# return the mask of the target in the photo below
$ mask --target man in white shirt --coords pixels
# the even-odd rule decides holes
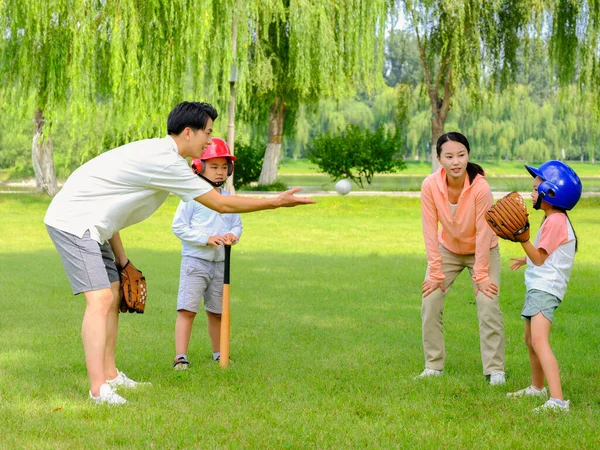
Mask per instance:
[[[290,189],[273,198],[261,199],[219,195],[206,181],[195,175],[185,158],[199,158],[211,141],[213,122],[218,116],[217,111],[209,104],[197,102],[185,102],[176,106],[169,115],[167,122],[168,135],[161,139],[151,139],[134,142],[106,152],[89,161],[74,171],[51,203],[44,219],[48,232],[60,255],[75,295],[83,292],[87,304],[82,326],[82,336],[90,385],[90,398],[96,403],[121,404],[127,401],[114,391],[118,387],[135,387],[139,385],[116,369],[115,355],[120,297],[118,266],[123,267],[128,261],[119,234],[121,229],[142,221],[155,212],[172,192],[185,201],[194,200],[209,208],[221,213],[242,213],[315,203],[311,200],[294,196],[299,188]]]

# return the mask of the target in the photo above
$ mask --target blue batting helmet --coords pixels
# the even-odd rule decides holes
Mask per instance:
[[[573,169],[561,161],[556,160],[552,160],[543,164],[538,168],[525,165],[526,168],[533,177],[540,177],[543,181],[538,187],[538,193],[541,199],[554,206],[567,210],[571,210],[578,202],[581,197],[582,191],[582,184],[580,179]]]

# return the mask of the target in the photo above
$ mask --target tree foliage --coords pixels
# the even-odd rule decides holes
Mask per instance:
[[[369,185],[376,173],[391,173],[406,168],[401,153],[402,144],[397,135],[389,134],[381,127],[374,132],[356,125],[348,125],[344,131],[338,134],[329,133],[315,137],[309,146],[308,155],[309,160],[317,165],[322,172],[326,173],[336,180],[347,178],[351,179],[360,186],[363,187],[363,178]]]

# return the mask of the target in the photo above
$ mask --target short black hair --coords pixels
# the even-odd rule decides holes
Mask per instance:
[[[216,109],[210,104],[202,102],[182,102],[176,106],[169,114],[167,121],[167,130],[168,134],[179,135],[187,126],[194,130],[205,129],[208,119],[216,120],[218,116]]]

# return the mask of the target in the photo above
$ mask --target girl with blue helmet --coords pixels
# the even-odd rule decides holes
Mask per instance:
[[[516,270],[527,264],[525,273],[526,295],[523,309],[521,314],[525,322],[525,340],[528,350],[532,374],[532,384],[528,387],[506,395],[510,398],[533,396],[547,398],[549,389],[550,398],[534,411],[552,410],[557,411],[569,411],[569,402],[564,399],[561,385],[558,364],[549,344],[550,331],[555,309],[559,306],[565,295],[577,247],[577,237],[567,214],[579,201],[582,191],[581,181],[575,172],[563,162],[552,160],[543,164],[538,168],[524,166],[534,178],[532,200],[534,209],[541,209],[546,214],[533,244],[529,241],[520,243],[528,257],[512,258],[511,270]],[[548,384],[548,391],[544,385],[546,380]]]

